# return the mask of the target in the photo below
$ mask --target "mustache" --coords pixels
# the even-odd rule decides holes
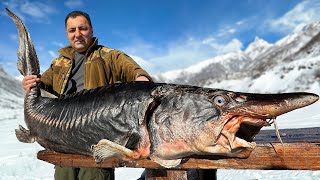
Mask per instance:
[[[81,38],[77,39],[74,39],[73,43],[74,42],[85,42],[85,39]]]

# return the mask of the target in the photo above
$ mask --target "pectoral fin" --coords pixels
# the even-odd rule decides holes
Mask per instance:
[[[93,155],[97,163],[101,163],[106,159],[113,157],[118,157],[124,160],[135,160],[140,158],[140,154],[137,152],[129,149],[125,147],[114,142],[110,141],[106,139],[103,139],[99,141],[97,145],[90,146],[93,153]]]
[[[36,138],[35,136],[31,135],[31,134],[30,130],[25,129],[23,126],[19,125],[19,129],[15,129],[16,136],[19,141],[22,142],[27,143],[31,143],[35,142]]]

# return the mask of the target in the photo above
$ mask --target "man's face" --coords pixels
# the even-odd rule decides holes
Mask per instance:
[[[76,52],[80,53],[84,53],[92,43],[93,39],[93,30],[90,26],[86,18],[82,16],[78,16],[74,18],[71,17],[67,19],[66,30],[67,35],[70,45],[74,48]]]

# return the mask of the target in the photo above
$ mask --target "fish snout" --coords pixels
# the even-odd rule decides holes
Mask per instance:
[[[312,104],[319,100],[319,96],[315,94],[311,93],[297,92],[299,93],[292,93],[270,94],[250,94],[242,95],[240,96],[245,97],[245,101],[240,103],[236,102],[235,106],[229,109],[228,113],[232,113],[238,115],[253,117],[265,119],[274,118],[278,116],[286,113]]]

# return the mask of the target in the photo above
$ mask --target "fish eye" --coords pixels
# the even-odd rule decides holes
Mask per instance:
[[[213,101],[216,105],[221,106],[225,105],[227,102],[227,100],[225,99],[226,98],[220,95],[217,96],[215,96],[213,100]]]

